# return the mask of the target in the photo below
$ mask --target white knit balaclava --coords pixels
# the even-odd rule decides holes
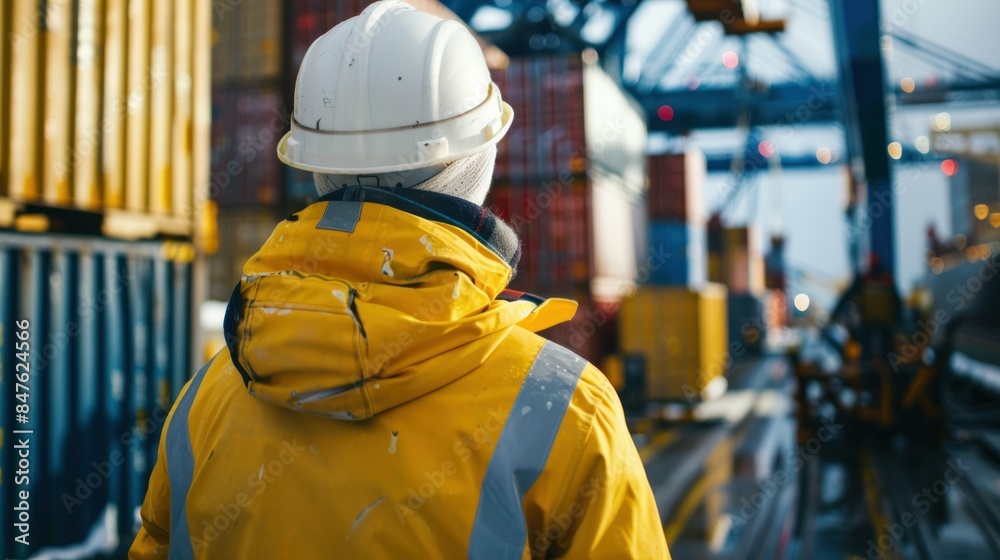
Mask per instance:
[[[485,200],[490,187],[497,153],[496,147],[492,146],[485,150],[447,164],[405,171],[357,176],[320,173],[314,173],[314,180],[318,193],[322,196],[336,190],[359,184],[375,186],[409,188],[446,194],[461,198],[481,206]]]

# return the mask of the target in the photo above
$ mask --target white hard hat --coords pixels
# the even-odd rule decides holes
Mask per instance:
[[[502,101],[498,87],[492,83],[480,46],[464,25],[422,12],[399,0],[373,2],[358,16],[342,22],[312,43],[303,60],[296,80],[292,126],[277,147],[278,157],[290,166],[309,171],[351,175],[409,170],[448,163],[484,150],[496,144],[510,126],[514,114],[510,106]]]

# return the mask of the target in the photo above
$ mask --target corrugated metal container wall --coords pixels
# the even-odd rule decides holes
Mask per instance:
[[[605,176],[619,179],[628,190],[640,193],[644,189],[646,129],[641,109],[596,63],[596,54],[589,50],[581,54],[547,56],[513,59],[506,71],[494,71],[493,76],[504,98],[513,107],[515,119],[505,139],[499,144],[495,177],[517,181],[553,178],[596,171]]]
[[[637,269],[635,230],[633,220],[641,201],[628,198],[617,181],[608,179],[593,181],[580,178],[564,183],[557,180],[545,182],[495,182],[485,203],[518,232],[522,242],[522,258],[511,288],[548,296],[551,289],[585,288],[595,297],[604,300],[616,300],[633,287]]]
[[[578,55],[513,59],[505,72],[494,71],[493,76],[505,101],[511,105],[515,116],[511,128],[499,145],[494,177],[516,181],[554,178],[567,173],[573,175],[583,172],[586,165],[586,148],[584,136],[584,121],[583,62]]]
[[[591,185],[584,180],[576,180],[566,184],[554,181],[540,186],[532,183],[496,182],[492,188],[485,205],[492,209],[518,232],[522,242],[522,256],[517,275],[510,287],[514,289],[538,293],[551,286],[584,288],[592,275],[594,256],[591,251],[593,231],[591,219]]]
[[[7,183],[9,154],[8,152],[9,138],[10,98],[11,94],[10,87],[0,87],[0,198],[8,196],[8,187]],[[13,41],[7,39],[0,41],[0,84],[8,84],[11,80],[11,67],[10,52]],[[9,38],[14,37],[11,27],[12,6],[10,2],[2,2],[0,6],[0,37]],[[0,215],[5,211],[0,203]]]
[[[684,287],[641,286],[633,296],[623,301],[619,317],[620,341],[620,352],[642,354],[646,362],[646,398],[655,401],[696,401],[715,379],[725,374],[731,360],[729,352],[725,286],[716,284],[707,284],[696,292]]]
[[[211,182],[213,195],[221,206],[271,205],[280,202],[283,166],[275,155],[277,144],[288,125],[289,117],[284,107],[282,93],[273,87],[218,89],[213,93],[212,158]]]
[[[10,234],[0,237],[0,393],[0,419],[4,433],[22,429],[31,430],[31,477],[26,487],[15,483],[14,437],[4,437],[0,465],[5,475],[0,484],[4,504],[13,504],[14,491],[30,491],[31,547],[15,546],[8,522],[0,529],[5,557],[23,557],[40,548],[81,543],[89,536],[102,543],[107,537],[125,547],[130,543],[151,468],[154,464],[159,433],[171,402],[190,373],[194,247],[188,243],[122,242],[83,237]],[[23,372],[22,356],[29,365],[27,423],[18,416],[25,409],[15,410],[15,391],[24,392],[13,372]],[[27,320],[28,348],[15,346],[19,321]]]
[[[16,0],[0,8],[6,46],[0,53],[0,105],[0,136],[0,228],[12,228],[19,213],[52,215],[53,207],[66,207],[95,212],[104,235],[126,238],[152,237],[158,234],[195,236],[207,187],[208,161],[199,150],[209,133],[209,115],[200,106],[208,103],[210,21],[212,5],[191,0],[81,0],[58,2]],[[61,231],[78,232],[68,221]]]
[[[620,85],[597,64],[597,53],[588,49],[582,55],[583,60],[584,130],[589,167],[605,176],[618,179],[631,193],[638,195],[645,190],[647,135],[644,111],[637,102],[623,91]]]
[[[493,78],[506,100],[514,110],[514,123],[497,150],[497,162],[494,177],[516,181],[557,178],[565,174],[573,175],[595,170],[606,176],[619,179],[630,191],[641,192],[644,186],[645,168],[646,126],[640,108],[596,63],[596,54],[587,50],[582,54],[547,56],[514,59],[505,71],[494,71]]]
[[[649,216],[651,220],[679,220],[701,225],[705,219],[703,206],[703,192],[706,173],[706,160],[704,154],[695,148],[688,148],[684,153],[652,155],[648,159],[649,178],[648,201]]]
[[[707,254],[705,242],[705,228],[687,222],[659,220],[649,223],[649,245],[652,254],[663,255],[664,259],[651,268],[649,279],[652,284],[698,287],[706,283]]]
[[[236,81],[250,82],[281,78],[283,64],[283,2],[272,0],[242,0],[238,2],[216,2],[213,11],[213,24],[219,37],[226,37],[216,44],[212,51],[213,83],[226,84]]]
[[[218,218],[220,251],[208,261],[208,299],[227,302],[236,284],[241,278],[244,264],[259,250],[278,224],[284,217],[271,207],[262,206],[245,208],[226,208],[220,211]]]

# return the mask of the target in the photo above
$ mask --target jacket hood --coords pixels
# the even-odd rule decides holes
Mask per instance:
[[[258,253],[249,259],[228,307],[224,329],[231,358],[253,396],[290,409],[338,419],[361,420],[424,395],[464,375],[481,365],[515,325],[535,332],[571,319],[576,310],[575,301],[512,296],[503,291],[514,272],[497,235],[482,236],[493,219],[496,227],[510,230],[484,209],[445,195],[421,193],[415,201],[412,195],[359,186],[312,205],[281,222]],[[470,205],[480,217],[463,220],[451,217],[468,211]]]

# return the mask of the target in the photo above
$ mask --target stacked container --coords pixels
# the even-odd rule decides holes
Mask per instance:
[[[710,223],[708,244],[710,249],[709,264],[709,280],[726,284],[729,290],[729,338],[743,350],[739,354],[760,352],[763,348],[767,330],[764,295],[765,285],[765,266],[758,239],[759,231],[755,226],[722,228],[718,219],[713,219]]]
[[[702,210],[702,194],[706,172],[705,156],[695,148],[689,148],[683,153],[648,156],[649,182],[648,203],[650,248],[659,251],[666,256],[660,266],[651,270],[650,281],[655,284],[698,287],[705,282],[706,256],[704,214]]]
[[[499,145],[494,184],[485,204],[517,230],[524,246],[521,264],[511,287],[545,296],[574,298],[581,306],[573,321],[543,334],[599,365],[614,346],[616,335],[615,317],[622,295],[631,290],[644,259],[645,218],[641,202],[644,187],[646,131],[642,110],[598,64],[596,52],[588,51],[574,54],[514,59],[504,72],[495,71],[493,79],[514,111],[514,123]]]
[[[219,39],[212,49],[213,72],[212,115],[212,195],[222,208],[275,205],[281,201],[283,167],[275,156],[277,143],[289,127],[289,116],[283,84],[283,12],[281,3],[265,0],[244,0],[238,5],[220,4],[214,11],[213,24]]]
[[[4,557],[32,557],[42,548],[71,546],[53,554],[121,557],[134,536],[136,512],[142,501],[166,412],[187,378],[196,368],[197,325],[192,319],[204,295],[203,249],[213,243],[209,189],[211,3],[188,0],[12,0],[0,5],[0,226],[0,408],[0,502],[13,508],[21,491],[30,493],[30,547],[16,543],[13,516],[0,525],[0,550]],[[29,430],[31,475],[19,482],[14,430]]]

